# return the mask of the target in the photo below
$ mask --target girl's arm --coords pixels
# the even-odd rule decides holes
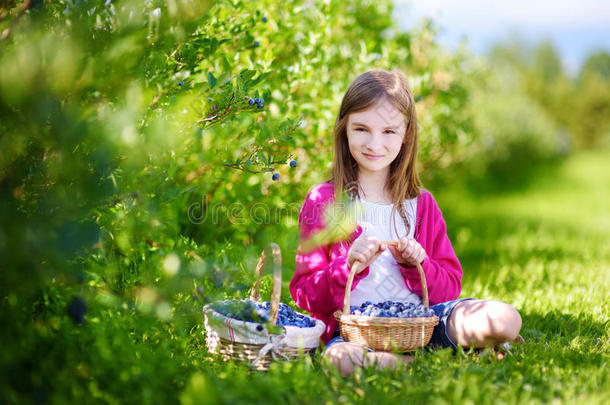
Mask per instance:
[[[303,252],[300,243],[316,231],[324,227],[322,215],[324,206],[332,201],[329,196],[314,189],[307,196],[299,215],[299,244],[295,260],[295,272],[289,287],[292,296],[297,306],[311,313],[330,313],[342,307],[345,293],[345,289],[350,270],[347,263],[347,256],[349,247],[348,242],[344,241],[329,245],[321,246],[310,252]],[[369,272],[368,268],[360,273],[355,275],[352,288],[354,288],[359,280],[367,276]]]
[[[424,211],[421,220],[419,234],[417,240],[428,254],[422,263],[422,268],[426,277],[429,299],[431,305],[456,299],[460,296],[461,288],[462,270],[459,260],[455,254],[446,232],[446,225],[439,208],[432,196],[428,195],[430,199],[428,209]],[[407,285],[412,291],[421,296],[422,292],[421,282],[416,268],[399,264]]]

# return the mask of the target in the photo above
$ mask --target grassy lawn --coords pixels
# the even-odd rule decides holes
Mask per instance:
[[[432,190],[444,213],[453,243],[464,269],[462,296],[505,301],[516,307],[523,316],[522,335],[527,343],[514,349],[512,355],[499,362],[486,352],[479,354],[459,352],[454,356],[450,350],[417,353],[415,361],[403,370],[378,372],[363,370],[346,379],[334,373],[329,378],[322,372],[318,356],[298,362],[275,364],[268,373],[248,373],[244,366],[211,364],[214,373],[194,375],[182,397],[184,403],[221,400],[228,402],[367,403],[371,402],[432,403],[606,403],[610,395],[610,369],[608,363],[610,352],[610,249],[608,243],[610,232],[610,152],[580,152],[533,182],[527,189],[500,194],[472,196],[458,187],[440,191]]]

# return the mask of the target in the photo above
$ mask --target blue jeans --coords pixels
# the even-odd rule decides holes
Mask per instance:
[[[433,334],[428,346],[438,348],[450,348],[457,349],[457,344],[451,340],[447,333],[447,321],[455,306],[460,302],[474,299],[472,298],[462,298],[437,304],[430,307],[439,318],[439,323],[434,328]],[[322,355],[332,344],[344,341],[337,330],[322,352]],[[375,350],[365,346],[366,351],[372,352]]]

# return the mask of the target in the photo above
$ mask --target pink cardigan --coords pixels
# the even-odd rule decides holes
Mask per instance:
[[[347,240],[320,247],[306,254],[301,252],[301,246],[298,247],[295,262],[295,273],[290,283],[289,289],[297,306],[311,313],[313,317],[322,320],[328,326],[321,338],[325,344],[329,341],[338,327],[338,323],[333,316],[334,311],[342,309],[349,270],[347,263],[347,254],[352,242],[363,232],[359,225]],[[428,256],[422,263],[427,282],[430,305],[457,299],[461,291],[462,270],[446,232],[446,226],[440,210],[431,194],[423,188],[418,198],[416,218],[415,238],[425,250]],[[325,206],[334,200],[334,187],[332,183],[322,183],[311,188],[300,211],[299,222],[300,240],[307,238],[311,233],[323,227],[323,211]],[[402,274],[409,289],[421,296],[422,292],[420,279],[416,268],[400,266]],[[369,266],[364,271],[355,275],[352,287],[352,291],[361,279],[365,278],[369,273]]]

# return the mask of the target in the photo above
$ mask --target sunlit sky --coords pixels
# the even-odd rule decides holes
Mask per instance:
[[[484,55],[491,44],[499,40],[503,40],[516,33],[529,42],[534,42],[544,39],[551,39],[561,54],[564,66],[569,73],[575,73],[586,58],[591,52],[603,50],[610,52],[610,1],[590,0],[513,0],[509,2],[485,0],[395,0],[395,16],[402,28],[407,29],[424,17],[432,17],[440,29],[438,39],[440,43],[449,48],[455,48],[464,37],[469,48],[478,54]]]

